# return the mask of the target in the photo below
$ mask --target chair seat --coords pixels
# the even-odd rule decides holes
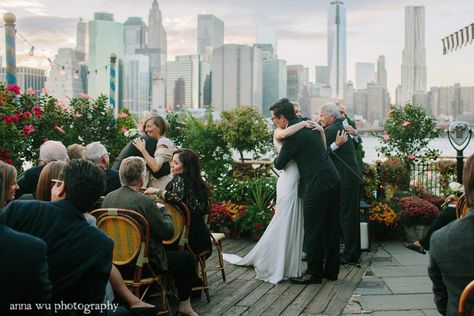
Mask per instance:
[[[217,241],[225,239],[225,234],[223,233],[211,233],[212,237]]]

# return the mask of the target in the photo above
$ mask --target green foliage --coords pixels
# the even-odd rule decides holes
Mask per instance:
[[[0,159],[12,164],[20,171],[24,162],[33,162],[38,158],[40,146],[47,140],[54,140],[61,141],[67,146],[73,143],[86,144],[95,141],[101,141],[108,150],[112,161],[130,139],[124,134],[129,129],[137,127],[127,110],[123,110],[115,120],[113,110],[107,105],[107,96],[100,96],[96,101],[85,95],[72,99],[69,106],[46,94],[39,94],[38,91],[27,90],[20,94],[20,87],[14,84],[7,87],[0,82]]]
[[[396,156],[401,157],[405,163],[410,164],[416,160],[433,159],[439,156],[439,151],[428,149],[426,148],[430,140],[441,135],[441,130],[436,127],[436,119],[426,114],[422,107],[408,104],[401,108],[391,105],[388,112],[388,117],[385,122],[384,127],[385,135],[379,137],[383,145],[378,149],[382,154],[388,158]]]
[[[407,190],[409,189],[410,181],[410,170],[408,166],[401,158],[396,157],[392,157],[380,163],[379,173],[380,181],[385,188],[389,185],[395,187],[396,189]]]
[[[271,209],[267,208],[259,209],[255,207],[249,206],[245,216],[241,216],[238,221],[240,229],[245,232],[260,232],[264,231],[273,217],[273,213]]]
[[[244,151],[253,152],[255,156],[262,154],[269,150],[272,147],[269,141],[271,134],[265,120],[262,115],[254,108],[250,106],[244,106],[233,110],[222,112],[219,128],[222,133],[224,140],[228,143],[230,147],[236,149],[240,154],[241,161],[244,161],[243,154]]]
[[[199,119],[189,115],[180,117],[175,115],[171,116],[172,125],[180,128],[173,128],[175,138],[179,143],[180,147],[191,148],[199,154],[202,169],[205,174],[206,180],[211,184],[215,183],[221,174],[225,173],[232,168],[232,160],[231,151],[228,145],[224,140],[222,133],[212,119],[212,112],[209,110],[205,119]]]

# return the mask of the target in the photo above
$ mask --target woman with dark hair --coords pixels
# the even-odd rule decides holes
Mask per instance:
[[[174,152],[171,164],[171,170],[174,176],[165,189],[158,189],[150,188],[145,191],[145,194],[157,194],[166,201],[175,202],[183,202],[189,208],[190,214],[190,221],[189,244],[191,248],[196,254],[206,250],[211,252],[212,248],[209,230],[204,220],[204,216],[209,214],[209,190],[207,185],[201,175],[201,169],[198,155],[192,149],[179,149]]]
[[[0,212],[4,206],[9,202],[14,199],[15,193],[19,188],[16,180],[17,176],[17,172],[15,167],[0,160]]]
[[[157,139],[156,149],[153,156],[150,155],[146,149],[146,143],[141,137],[134,140],[133,144],[140,152],[145,160],[147,165],[153,173],[157,173],[163,166],[167,162],[171,161],[173,153],[176,148],[172,141],[164,136],[168,128],[168,124],[164,118],[160,116],[155,116],[147,119],[144,124],[144,130],[147,135],[156,139]],[[171,181],[171,176],[167,174],[157,179],[150,174],[148,182],[147,187],[159,188],[165,188],[167,184]]]

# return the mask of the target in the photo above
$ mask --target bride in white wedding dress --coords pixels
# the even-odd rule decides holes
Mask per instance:
[[[275,214],[261,238],[251,251],[244,258],[231,254],[224,254],[224,260],[232,264],[239,265],[250,265],[254,266],[257,278],[264,281],[276,284],[282,280],[292,277],[297,277],[301,275],[301,264],[303,237],[303,207],[302,200],[298,198],[299,171],[296,162],[292,160],[287,164],[285,168],[281,173],[277,182],[277,197]],[[274,135],[274,143],[278,153],[281,148],[281,141],[305,127],[316,129],[323,134],[323,128],[313,121],[303,121],[284,129],[276,129]]]

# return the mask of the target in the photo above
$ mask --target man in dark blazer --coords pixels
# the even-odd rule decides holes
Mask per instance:
[[[0,223],[21,232],[28,233],[45,241],[47,245],[47,257],[49,269],[49,276],[53,285],[52,296],[52,302],[58,302],[99,303],[103,302],[106,284],[109,278],[112,264],[113,241],[97,228],[88,224],[84,217],[84,211],[88,209],[97,201],[105,187],[105,177],[103,171],[95,165],[85,160],[74,160],[68,164],[52,189],[52,202],[38,201],[14,201],[9,203],[7,207],[0,215]]]
[[[133,140],[124,147],[116,158],[113,165],[111,169],[119,171],[120,166],[122,161],[126,158],[133,156],[143,157],[142,153],[133,145]],[[140,136],[146,144],[146,149],[149,154],[153,157],[156,150],[157,139],[147,135],[148,134],[144,134]],[[157,172],[153,172],[151,168],[147,164],[147,170],[157,179],[158,179],[166,175],[170,174],[170,166],[169,162],[164,162],[161,168]]]
[[[28,304],[31,309],[31,314],[38,315],[46,315],[46,311],[41,311],[36,309],[36,303],[50,303],[52,285],[48,277],[48,268],[46,254],[46,244],[42,240],[27,234],[17,232],[10,228],[0,224],[0,253],[2,258],[0,261],[0,299],[0,315],[20,314],[19,307],[15,307],[15,304]]]
[[[328,155],[321,133],[307,129],[303,129],[284,140],[281,151],[273,163],[277,169],[283,169],[290,160],[294,159],[297,163],[300,175],[298,194],[303,200],[304,206],[304,221],[305,237],[307,244],[307,254],[308,270],[301,277],[289,279],[294,283],[306,284],[315,283],[321,283],[323,277],[336,281],[339,271],[339,231],[338,210],[340,190],[340,177]],[[293,104],[285,98],[278,101],[270,107],[273,122],[280,128],[285,128],[301,121],[295,114]]]
[[[339,216],[342,237],[344,244],[344,251],[340,263],[358,265],[360,254],[360,221],[359,208],[361,177],[361,172],[356,157],[355,148],[352,137],[345,143],[340,146],[334,145],[338,134],[345,130],[340,117],[338,108],[336,104],[331,103],[322,105],[320,113],[320,123],[325,129],[325,133],[327,144],[331,146],[330,157],[341,177],[341,190]]]

